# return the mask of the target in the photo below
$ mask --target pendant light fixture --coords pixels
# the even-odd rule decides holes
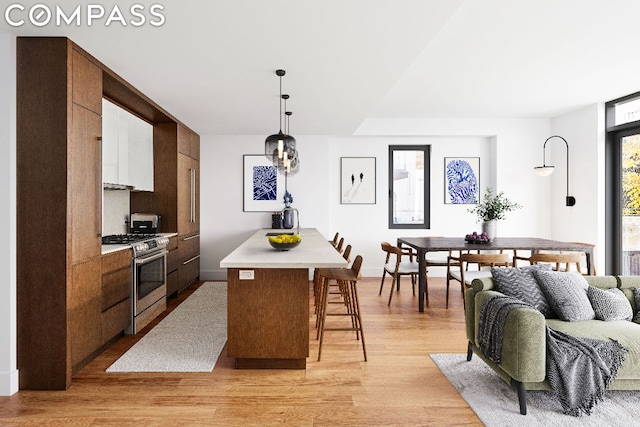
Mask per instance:
[[[299,170],[300,160],[299,162],[298,152],[295,145],[290,148],[288,155],[288,160],[285,166],[285,173],[292,175],[296,174]],[[290,111],[286,111],[286,100],[285,103],[285,126],[286,130],[285,131],[287,135],[290,135],[289,130],[289,125],[290,117],[293,113]]]
[[[285,70],[280,69],[276,70],[276,74],[280,79],[280,109],[279,114],[280,128],[278,133],[268,136],[265,141],[265,156],[272,161],[273,165],[277,167],[279,172],[284,173],[284,168],[285,160],[290,158],[296,149],[296,142],[294,138],[289,135],[282,132],[282,124],[283,120],[282,113],[282,100],[286,100],[290,96],[282,94],[282,77],[286,74]]]

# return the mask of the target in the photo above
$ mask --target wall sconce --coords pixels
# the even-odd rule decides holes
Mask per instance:
[[[551,174],[554,170],[554,166],[550,165],[546,165],[545,157],[545,153],[546,145],[549,140],[553,138],[559,138],[563,140],[566,146],[567,150],[567,185],[566,206],[574,206],[576,202],[575,197],[569,195],[569,149],[568,142],[562,136],[555,135],[546,139],[543,146],[543,165],[534,167],[534,171],[541,176],[547,176]]]

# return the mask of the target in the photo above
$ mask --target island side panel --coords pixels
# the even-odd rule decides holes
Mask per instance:
[[[228,331],[227,356],[236,358],[236,368],[306,368],[306,358],[309,354],[309,288],[308,269],[270,269],[228,268]],[[254,271],[254,280],[239,280],[239,271]]]

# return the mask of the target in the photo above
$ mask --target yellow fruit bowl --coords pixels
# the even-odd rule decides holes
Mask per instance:
[[[298,235],[281,234],[283,235],[272,236],[268,236],[268,240],[271,246],[277,250],[286,251],[294,248],[298,246],[301,242],[301,237]]]

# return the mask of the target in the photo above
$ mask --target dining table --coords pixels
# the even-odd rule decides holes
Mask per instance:
[[[399,247],[408,246],[416,251],[419,265],[419,288],[418,308],[419,312],[424,312],[426,273],[426,266],[425,257],[428,252],[455,251],[474,251],[527,250],[533,253],[541,251],[573,251],[586,253],[586,267],[589,275],[594,275],[593,257],[594,245],[589,243],[567,242],[541,238],[527,237],[496,237],[484,243],[475,243],[467,242],[464,237],[401,237],[396,240]]]

